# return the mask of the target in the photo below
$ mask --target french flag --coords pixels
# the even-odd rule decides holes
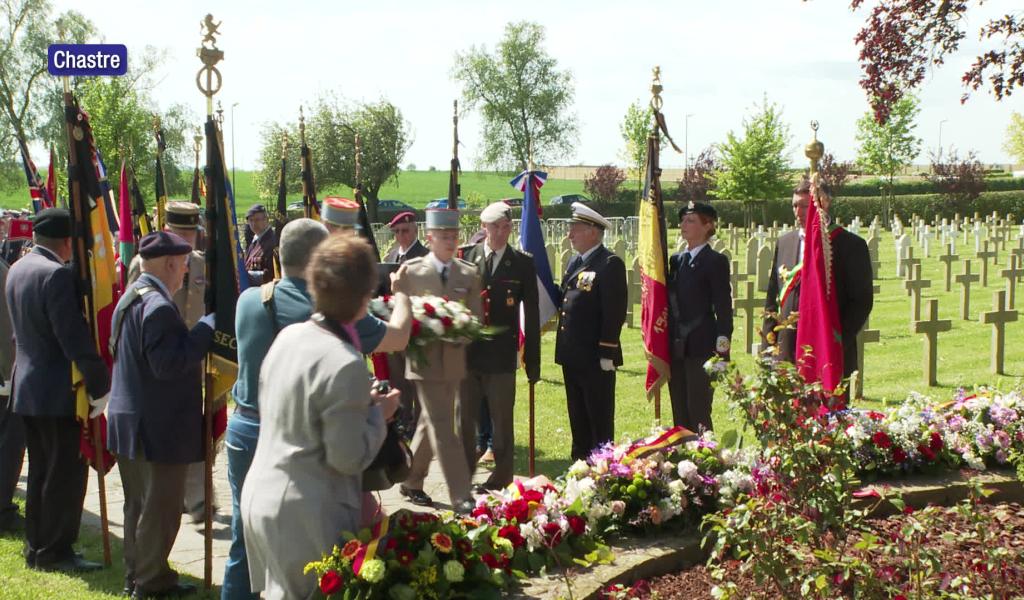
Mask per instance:
[[[532,255],[538,280],[539,320],[541,328],[556,314],[561,298],[553,279],[551,267],[548,261],[540,218],[541,211],[539,191],[546,181],[547,174],[540,171],[527,170],[517,176],[510,182],[513,187],[524,193],[520,227],[520,248]]]

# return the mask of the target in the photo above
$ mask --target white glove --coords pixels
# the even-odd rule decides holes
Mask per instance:
[[[0,396],[9,396],[11,391],[11,379],[7,379],[0,387]]]
[[[110,394],[108,393],[99,398],[89,397],[89,404],[92,408],[89,414],[89,418],[92,419],[96,418],[102,414],[107,406]]]
[[[210,313],[199,319],[199,323],[205,324],[213,330],[215,330],[215,313]]]
[[[602,358],[600,361],[600,366],[601,370],[606,371],[614,371],[615,367],[614,363],[612,359]]]

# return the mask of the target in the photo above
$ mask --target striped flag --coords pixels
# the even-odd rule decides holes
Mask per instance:
[[[547,173],[540,171],[528,170],[521,173],[510,182],[514,188],[524,193],[520,226],[520,248],[532,255],[538,280],[539,320],[541,328],[554,317],[559,306],[561,297],[553,279],[551,266],[548,260],[540,218],[540,189],[546,181]]]
[[[122,161],[120,176],[118,197],[120,226],[118,234],[118,260],[119,280],[122,292],[126,289],[129,266],[135,253],[137,241],[135,237],[135,229],[132,212],[132,200],[130,195],[126,164]]]
[[[656,129],[648,138],[645,188],[639,215],[638,255],[641,278],[641,333],[648,366],[645,387],[648,397],[652,396],[670,378],[670,345],[668,307],[666,227],[660,177],[659,156],[660,142]]]
[[[48,195],[47,189],[40,177],[35,165],[31,159],[29,153],[27,146],[24,141],[19,140],[19,143],[23,166],[29,188],[33,212],[37,213],[42,209],[54,206]]]

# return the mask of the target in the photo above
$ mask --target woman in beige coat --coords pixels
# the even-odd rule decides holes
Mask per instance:
[[[259,399],[261,426],[257,449],[242,491],[241,506],[253,593],[263,591],[265,598],[306,598],[317,589],[316,576],[303,574],[304,565],[331,550],[343,530],[356,531],[360,524],[362,471],[373,461],[386,436],[386,424],[399,404],[397,391],[382,397],[371,391],[370,380],[352,323],[366,314],[368,302],[376,285],[376,264],[368,243],[353,236],[331,236],[314,251],[307,277],[316,312],[311,320],[284,328],[270,349],[261,369]]]

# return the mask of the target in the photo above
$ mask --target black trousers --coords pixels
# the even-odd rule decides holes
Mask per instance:
[[[681,359],[674,359],[671,364],[671,378],[669,382],[669,390],[672,404],[674,425],[680,425],[696,433],[700,433],[703,429],[712,430],[711,410],[713,394],[710,378],[703,367],[705,360],[685,357]]]
[[[78,539],[86,487],[87,465],[79,453],[80,425],[73,417],[41,417],[23,416],[29,460],[26,505],[26,523],[27,559],[30,564],[44,566],[74,557],[73,545]]]
[[[585,460],[596,447],[614,439],[615,385],[615,371],[602,371],[597,364],[592,368],[562,367],[572,441],[571,455],[573,460]]]
[[[23,465],[26,446],[23,418],[10,412],[12,403],[9,396],[0,396],[0,530],[14,526],[18,509],[13,502],[13,498]]]

